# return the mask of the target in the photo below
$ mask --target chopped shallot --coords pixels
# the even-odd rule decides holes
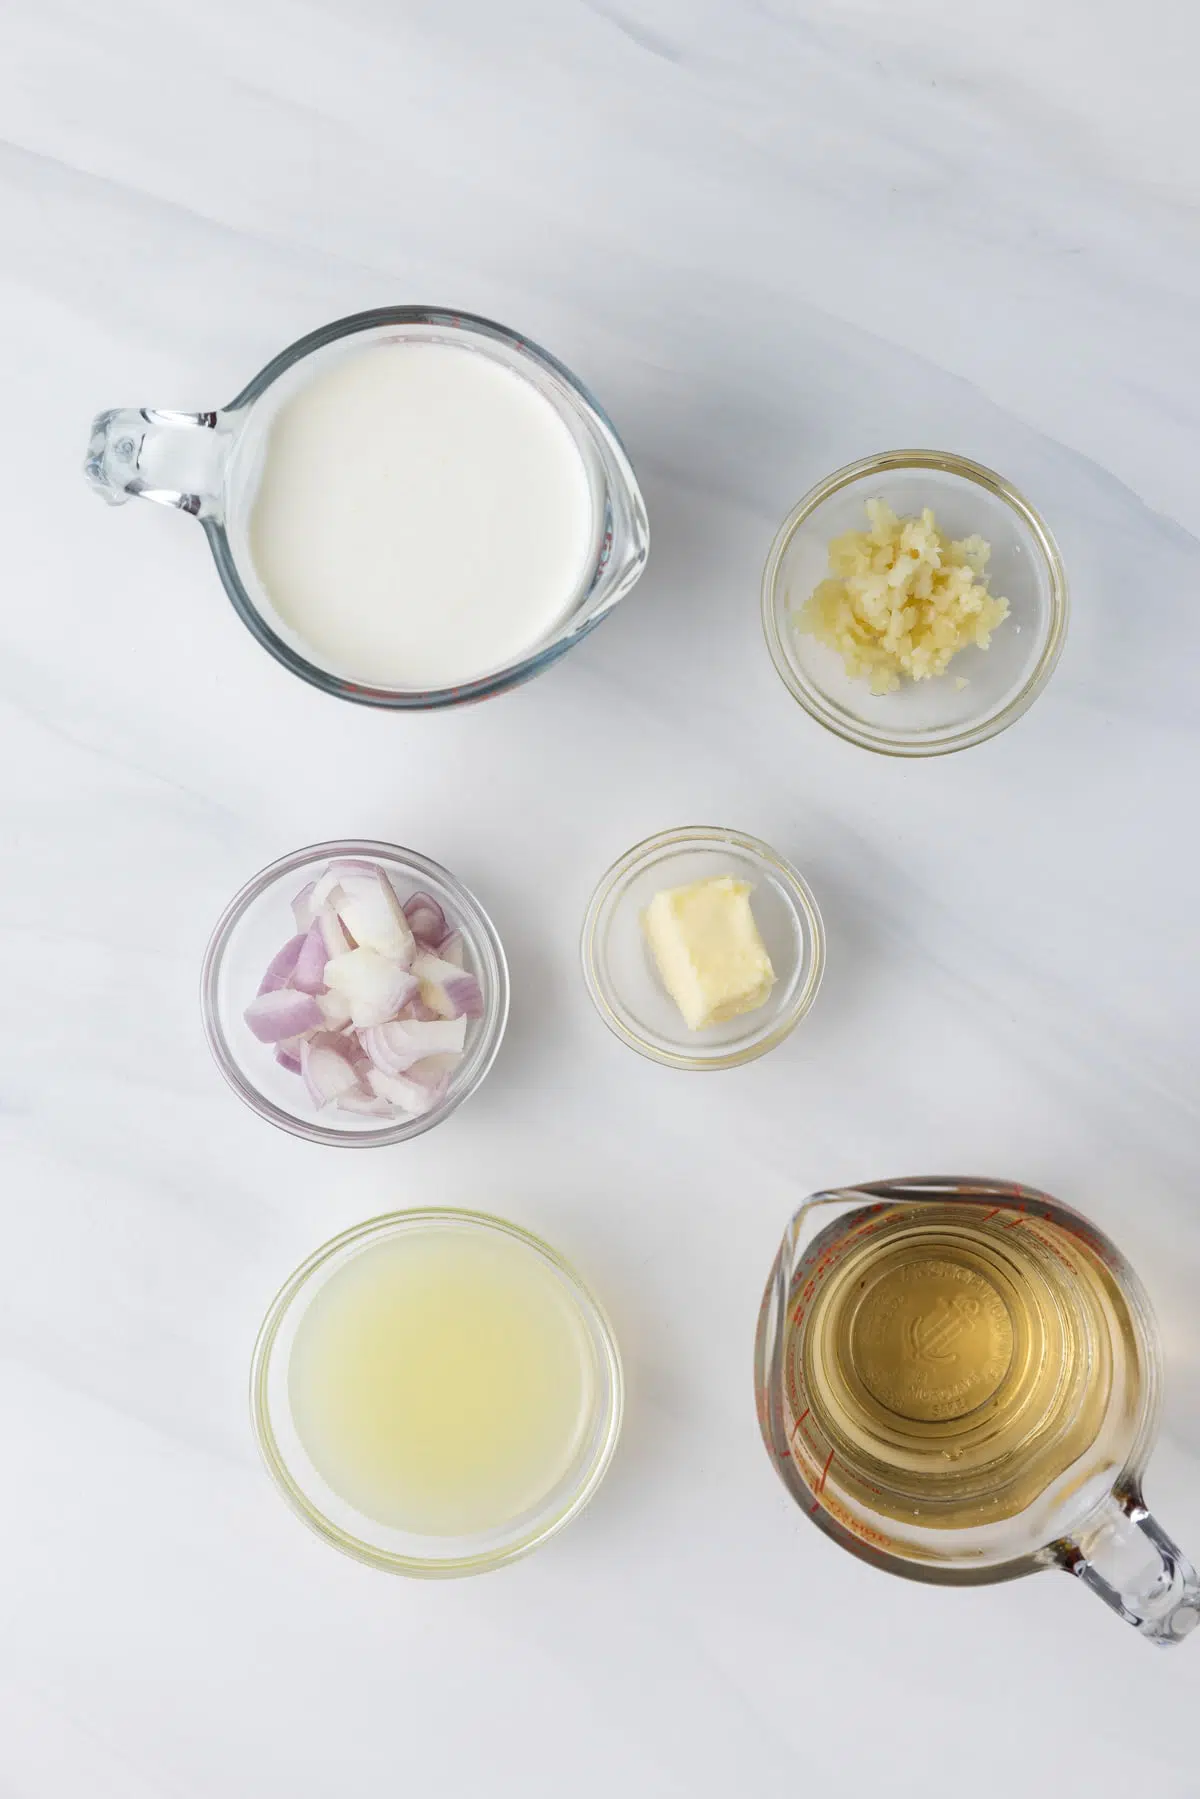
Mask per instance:
[[[246,1009],[245,1020],[251,1031],[264,1043],[272,1044],[301,1035],[319,1027],[323,1020],[313,997],[285,988],[259,994]]]
[[[437,901],[424,891],[412,896],[404,905],[404,911],[413,935],[423,946],[436,947],[446,936],[448,929],[445,913]]]
[[[481,1017],[483,1012],[482,992],[475,977],[455,965],[427,952],[422,952],[413,957],[412,972],[420,982],[420,995],[423,1002],[442,1018]]]
[[[324,973],[328,954],[320,922],[311,924],[301,943],[292,977],[292,984],[301,991],[316,995],[327,990]]]
[[[391,1103],[383,1097],[375,1096],[362,1092],[351,1092],[340,1097],[337,1102],[337,1109],[346,1113],[387,1118],[394,1117]]]
[[[319,908],[316,921],[321,933],[328,956],[332,957],[346,953],[354,946],[347,936],[337,912],[331,904],[324,904]]]
[[[294,971],[305,940],[303,933],[292,937],[275,956],[269,965],[258,988],[259,995],[285,988],[294,976]]]
[[[328,988],[343,995],[350,1007],[351,1022],[357,1030],[387,1023],[417,993],[419,984],[416,976],[398,963],[369,948],[361,946],[327,961],[325,968],[325,983]]]
[[[403,1008],[402,1017],[423,1021],[431,1021],[441,1018],[442,1014],[433,1007],[427,1004],[423,998],[418,995]]]
[[[418,1114],[431,1110],[441,1096],[437,1090],[421,1084],[402,1075],[389,1075],[377,1069],[372,1069],[368,1077],[373,1092],[380,1098],[411,1113]]]
[[[335,859],[293,899],[294,933],[271,960],[257,994],[244,1011],[247,1025],[285,1071],[301,1076],[315,1106],[365,1120],[424,1115],[442,1102],[465,1051],[470,1021],[484,1016],[484,997],[478,978],[467,969],[464,939],[433,895],[419,890],[402,902],[384,868],[366,859]]]
[[[325,1043],[306,1041],[302,1044],[300,1055],[303,1078],[313,1100],[320,1107],[361,1089],[359,1077],[349,1060],[337,1050]]]
[[[459,1058],[456,1053],[440,1053],[430,1055],[413,1064],[406,1072],[406,1078],[430,1089],[444,1090]]]
[[[465,1044],[466,1019],[451,1021],[394,1021],[363,1032],[363,1045],[372,1063],[385,1073],[397,1075],[405,1073],[413,1064],[429,1056],[440,1054],[462,1055]]]
[[[324,1028],[332,1032],[339,1032],[351,1023],[351,1007],[344,995],[334,990],[318,993],[315,997],[322,1016]]]
[[[438,957],[462,970],[465,966],[465,958],[463,938],[459,931],[450,931],[437,947]]]

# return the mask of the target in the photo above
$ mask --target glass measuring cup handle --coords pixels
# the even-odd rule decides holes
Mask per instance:
[[[91,486],[113,505],[134,497],[148,499],[203,519],[220,516],[223,468],[233,437],[229,415],[221,412],[191,413],[150,409],[120,409],[103,412],[94,420],[83,471]]]
[[[1167,1647],[1181,1641],[1200,1623],[1200,1580],[1193,1566],[1152,1517],[1136,1489],[1111,1493],[1088,1527],[1078,1538],[1055,1545],[1053,1552],[1058,1563],[1080,1579],[1113,1610],[1150,1640]]]

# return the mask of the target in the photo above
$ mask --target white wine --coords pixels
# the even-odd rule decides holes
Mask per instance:
[[[297,1326],[288,1364],[288,1393],[295,1429],[315,1469],[335,1494],[375,1524],[424,1535],[452,1537],[499,1529],[543,1501],[578,1462],[596,1407],[596,1369],[587,1330],[567,1285],[530,1245],[497,1231],[468,1231],[447,1226],[370,1242],[319,1286]]]
[[[809,1474],[829,1510],[870,1513],[925,1530],[974,1529],[1014,1517],[1046,1492],[1069,1493],[1119,1469],[1134,1439],[1143,1395],[1138,1336],[1124,1293],[1108,1266],[1083,1239],[1047,1217],[947,1203],[858,1214],[815,1239],[793,1281],[784,1352],[785,1409],[790,1454]]]
[[[815,1525],[852,1554],[894,1574],[945,1585],[976,1585],[1052,1568],[1064,1569],[1151,1641],[1177,1643],[1200,1623],[1200,1581],[1190,1563],[1146,1508],[1140,1484],[1155,1432],[1161,1386],[1160,1346],[1150,1303],[1133,1270],[1100,1230],[1047,1194],[1008,1182],[937,1176],[865,1184],[815,1193],[787,1225],[764,1292],[755,1344],[755,1390],[763,1442],[786,1489]]]

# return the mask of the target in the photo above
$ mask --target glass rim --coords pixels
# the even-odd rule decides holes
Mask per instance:
[[[288,1277],[273,1297],[257,1333],[251,1360],[249,1392],[252,1430],[265,1466],[289,1507],[323,1540],[362,1563],[387,1572],[420,1578],[447,1578],[489,1571],[525,1556],[558,1533],[586,1507],[606,1474],[619,1438],[624,1410],[624,1373],[616,1337],[606,1311],[571,1263],[535,1233],[495,1214],[459,1207],[419,1207],[381,1214],[350,1227],[317,1248]],[[474,1554],[432,1559],[384,1550],[343,1530],[310,1500],[286,1466],[272,1427],[267,1386],[275,1340],[291,1305],[321,1268],[348,1247],[449,1221],[482,1231],[496,1231],[524,1245],[564,1277],[602,1351],[602,1398],[597,1410],[605,1422],[600,1443],[567,1501],[547,1520],[508,1543]]]
[[[278,858],[249,879],[226,904],[210,935],[201,968],[200,997],[204,1031],[212,1056],[227,1084],[254,1113],[289,1133],[311,1142],[342,1148],[369,1148],[407,1141],[438,1125],[474,1093],[492,1068],[504,1037],[510,1005],[510,984],[504,948],[492,919],[471,890],[442,865],[403,846],[370,839],[345,839],[317,843]],[[475,943],[484,944],[495,966],[487,971],[487,1009],[484,1016],[485,1050],[471,1080],[428,1112],[373,1128],[351,1131],[295,1116],[266,1097],[243,1073],[228,1044],[219,1001],[218,982],[225,954],[245,911],[279,879],[311,862],[359,856],[400,864],[443,883],[463,909],[457,922]]]
[[[1069,616],[1069,593],[1065,569],[1056,543],[1042,517],[1020,491],[996,471],[951,451],[901,449],[869,455],[834,471],[806,493],[785,518],[772,542],[762,576],[760,605],[763,630],[774,667],[787,690],[812,718],[843,740],[876,753],[906,760],[953,753],[991,739],[1025,713],[1046,686],[1062,653]],[[977,723],[927,741],[904,740],[879,729],[858,725],[828,703],[813,683],[798,677],[786,654],[777,617],[777,591],[783,559],[794,535],[826,500],[861,478],[900,469],[927,469],[954,475],[979,486],[1006,503],[1033,535],[1048,576],[1050,593],[1050,622],[1038,661],[1018,692],[995,713]]]
[[[443,307],[403,305],[371,309],[335,320],[303,336],[274,356],[216,416],[237,415],[258,400],[284,373],[302,359],[342,339],[382,327],[415,324],[465,329],[529,356],[573,390],[595,422],[637,508],[642,551],[636,567],[617,583],[598,610],[558,637],[511,664],[466,683],[431,689],[397,689],[339,676],[313,662],[279,635],[257,609],[240,576],[222,517],[200,518],[223,586],[239,618],[259,644],[292,674],[331,696],[380,709],[405,711],[434,710],[489,698],[523,683],[551,665],[605,619],[641,575],[649,549],[648,521],[633,465],[613,422],[587,386],[571,370],[533,339],[481,315]]]
[[[755,1061],[788,1038],[813,1005],[823,977],[826,952],[824,926],[815,897],[801,873],[761,839],[736,830],[713,826],[686,826],[657,833],[635,844],[605,871],[592,894],[583,923],[580,946],[583,975],[588,994],[605,1025],[631,1049],[660,1065],[687,1071],[721,1071]],[[809,955],[806,976],[791,1006],[764,1037],[721,1056],[698,1057],[658,1047],[628,1027],[609,1003],[596,942],[597,928],[606,905],[651,854],[665,848],[686,848],[690,843],[704,847],[723,843],[732,844],[770,869],[781,879],[804,926]]]

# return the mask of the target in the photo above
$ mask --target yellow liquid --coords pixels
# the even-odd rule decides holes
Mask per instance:
[[[977,1527],[1012,1517],[1060,1482],[1068,1493],[1108,1467],[1119,1467],[1136,1429],[1143,1380],[1138,1332],[1117,1279],[1088,1243],[1049,1219],[1000,1208],[986,1220],[975,1208],[951,1205],[883,1215],[818,1241],[794,1287],[784,1370],[792,1455],[820,1481],[821,1496],[836,1513],[838,1494],[850,1507],[931,1529]]]
[[[591,1345],[577,1305],[560,1278],[529,1246],[498,1232],[447,1227],[375,1242],[356,1254],[319,1289],[297,1327],[289,1364],[289,1396],[296,1430],[312,1463],[330,1488],[362,1514],[379,1524],[425,1535],[463,1535],[502,1527],[542,1501],[571,1468],[585,1445],[595,1403],[596,1373]]]

